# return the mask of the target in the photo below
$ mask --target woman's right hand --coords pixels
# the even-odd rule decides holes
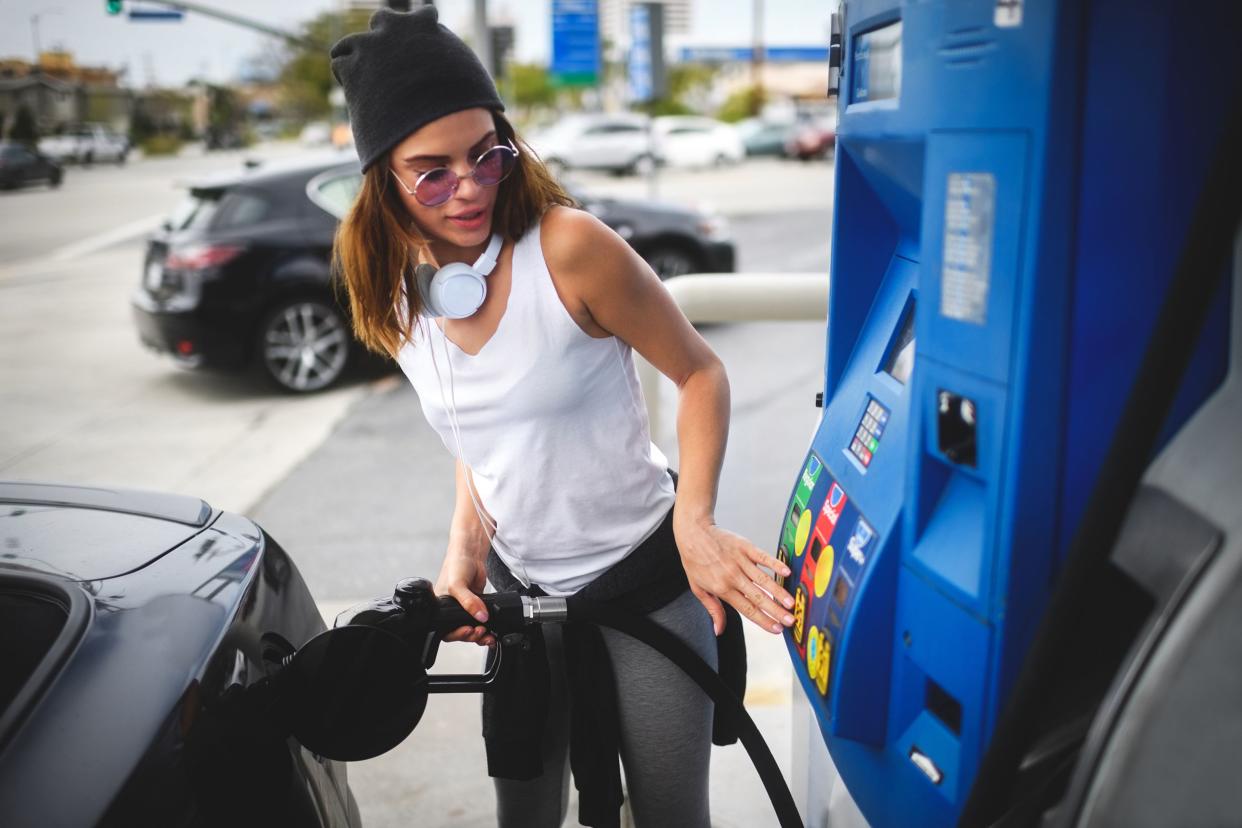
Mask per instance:
[[[450,549],[446,555],[433,590],[437,596],[447,595],[453,597],[469,613],[481,622],[486,622],[488,616],[486,606],[479,596],[486,584],[486,572],[483,558],[465,552]],[[468,641],[484,646],[492,646],[496,638],[483,626],[461,626],[443,637],[445,641]]]

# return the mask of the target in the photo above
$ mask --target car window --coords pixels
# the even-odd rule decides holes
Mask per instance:
[[[270,210],[270,202],[260,194],[244,190],[229,190],[219,202],[216,218],[212,223],[213,229],[227,229],[251,225],[260,222],[266,218]]]
[[[307,194],[311,201],[335,217],[342,218],[352,205],[362,185],[362,174],[355,172],[321,175],[311,180],[308,185]]]
[[[608,123],[594,126],[586,130],[583,134],[588,135],[616,134],[633,133],[641,132],[642,128],[639,125],[629,124]]]
[[[668,131],[668,135],[695,134],[703,134],[709,131],[699,126],[687,125],[674,127]]]
[[[20,161],[30,158],[30,153],[18,146],[10,146],[3,148],[0,152],[0,156],[7,160]]]
[[[193,190],[174,210],[168,221],[169,229],[176,231],[194,229],[205,229],[211,222],[219,206],[220,200],[223,193],[219,190]]]

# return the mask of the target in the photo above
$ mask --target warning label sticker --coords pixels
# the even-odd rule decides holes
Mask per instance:
[[[949,173],[945,209],[940,313],[946,317],[980,325],[986,323],[995,212],[995,178],[991,173]]]

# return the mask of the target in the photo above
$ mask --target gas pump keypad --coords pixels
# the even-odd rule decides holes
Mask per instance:
[[[865,467],[869,466],[889,419],[889,410],[873,398],[869,397],[867,406],[851,441],[849,452]]]

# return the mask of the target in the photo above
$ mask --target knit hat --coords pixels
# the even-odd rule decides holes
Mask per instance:
[[[330,51],[332,73],[343,87],[358,155],[364,171],[407,136],[431,121],[455,112],[478,107],[502,111],[504,107],[492,79],[473,51],[439,21],[435,6],[424,6],[406,14],[382,8],[371,17],[369,32],[346,35]]]

